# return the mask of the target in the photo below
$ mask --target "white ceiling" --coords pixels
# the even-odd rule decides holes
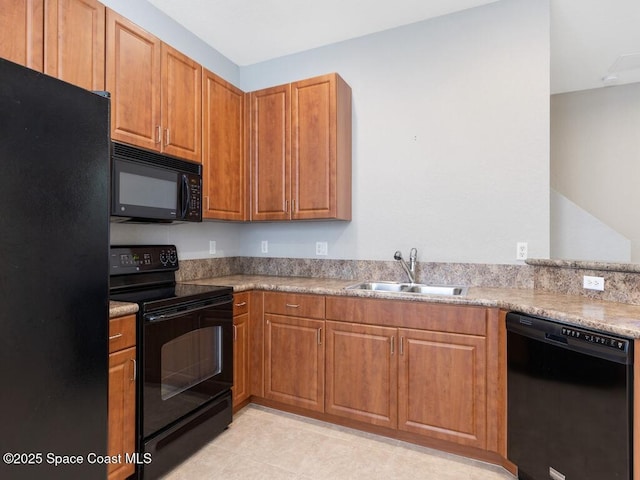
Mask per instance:
[[[494,0],[321,0],[308,1],[300,0],[148,0],[155,6],[194,33],[238,65],[244,66],[356,37],[494,2]]]
[[[327,0],[306,2],[297,0],[147,0],[238,65],[244,66],[333,43],[491,3],[498,0]],[[551,0],[551,92],[556,93],[593,88],[604,86],[603,77],[609,77],[606,84],[617,84],[640,81],[640,0]]]

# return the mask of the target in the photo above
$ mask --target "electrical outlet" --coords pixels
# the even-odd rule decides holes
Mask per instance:
[[[212,240],[210,240],[209,243],[209,253],[213,255],[214,254],[216,254],[216,241]]]
[[[263,240],[261,243],[261,253],[268,253],[268,242],[267,240]]]
[[[593,290],[604,291],[604,277],[588,276],[583,276],[583,288]]]
[[[328,254],[328,243],[326,242],[316,242],[316,255],[323,256],[329,255]]]
[[[519,260],[526,260],[528,257],[528,246],[527,242],[517,242],[516,259]]]

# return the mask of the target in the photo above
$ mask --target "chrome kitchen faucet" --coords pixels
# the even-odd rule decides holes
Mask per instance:
[[[405,260],[404,260],[400,251],[396,251],[394,255],[394,259],[400,261],[403,268],[407,274],[411,283],[415,283],[415,271],[416,267],[417,249],[413,247],[410,251],[409,265],[408,266]]]

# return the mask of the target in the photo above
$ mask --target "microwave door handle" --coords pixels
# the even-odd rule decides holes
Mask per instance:
[[[187,176],[183,174],[182,177],[182,204],[181,219],[187,218],[186,217],[189,206],[190,196],[190,190],[187,178]]]

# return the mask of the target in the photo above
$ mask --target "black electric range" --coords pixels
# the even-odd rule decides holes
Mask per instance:
[[[185,459],[225,429],[232,421],[233,346],[232,287],[178,284],[174,277],[179,265],[176,246],[170,245],[144,245],[140,246],[112,246],[110,257],[110,300],[138,303],[136,370],[137,374],[136,451],[143,461],[136,466],[136,478],[156,479]]]

